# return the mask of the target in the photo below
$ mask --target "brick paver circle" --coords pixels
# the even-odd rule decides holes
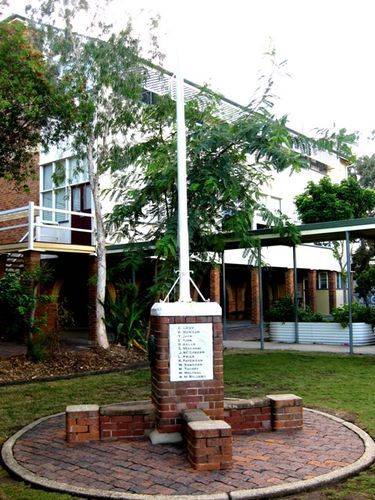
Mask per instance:
[[[291,485],[297,482],[310,480],[336,471],[345,470],[364,455],[365,447],[363,438],[341,421],[320,413],[304,410],[304,430],[271,432],[234,436],[233,451],[233,469],[210,472],[199,472],[192,469],[187,462],[186,453],[182,445],[153,445],[146,439],[105,442],[92,442],[69,446],[65,440],[64,415],[58,415],[44,419],[18,436],[9,451],[3,453],[4,462],[24,479],[48,487],[92,496],[92,489],[96,489],[102,497],[130,498],[131,494],[150,495],[175,495],[177,499],[185,495],[204,495],[223,494],[225,499],[230,491],[257,489],[252,495],[237,498],[256,498],[256,491],[262,492],[264,487]],[[39,482],[31,479],[40,478]]]

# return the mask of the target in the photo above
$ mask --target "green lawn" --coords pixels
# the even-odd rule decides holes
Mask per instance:
[[[293,392],[303,397],[305,405],[330,411],[355,422],[375,437],[375,400],[373,387],[375,380],[375,357],[359,356],[352,357],[335,355],[278,352],[262,353],[248,353],[230,352],[225,355],[225,379],[227,395],[247,397],[262,395],[273,392]],[[149,392],[149,374],[146,369],[130,374],[112,374],[61,381],[0,388],[0,442],[29,422],[39,417],[64,410],[67,404],[96,402],[100,404],[146,398]],[[355,478],[317,494],[305,495],[311,498],[375,498],[375,467]],[[25,485],[10,478],[4,469],[0,469],[0,499],[66,499],[70,496],[43,492],[31,489]]]

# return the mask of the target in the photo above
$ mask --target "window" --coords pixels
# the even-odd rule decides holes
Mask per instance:
[[[327,175],[328,171],[328,166],[325,164],[317,160],[311,158],[309,159],[310,165],[310,169],[318,172],[324,175]]]
[[[52,196],[52,191],[49,191],[42,194],[42,206],[47,208],[51,208],[53,207]],[[45,221],[52,221],[53,217],[53,216],[52,212],[48,211],[43,211],[42,215],[42,219]]]
[[[91,189],[89,184],[88,184],[84,186],[83,197],[83,210],[86,211],[91,210]]]
[[[156,100],[158,96],[153,92],[149,90],[144,89],[142,92],[141,97],[141,101],[144,103],[149,105],[157,103],[156,102]]]
[[[314,245],[324,248],[333,248],[333,243],[329,241],[324,241],[326,242],[314,242]]]
[[[52,180],[53,172],[53,164],[48,164],[50,165],[45,165],[43,168],[43,191],[47,190],[51,190],[53,186],[53,178]]]
[[[282,202],[281,198],[270,196],[267,204],[270,211],[275,212],[281,212],[281,202]]]
[[[319,272],[318,275],[318,279],[317,288],[320,290],[328,290],[328,273],[326,272]]]
[[[344,289],[346,286],[345,280],[342,273],[337,273],[337,281],[336,283],[337,289]]]
[[[78,160],[74,158],[69,158],[60,160],[41,166],[42,187],[41,196],[41,207],[50,208],[57,210],[69,210],[70,200],[70,185],[86,183],[88,180],[88,166],[86,160]],[[52,212],[45,210],[41,212],[43,222],[61,222],[70,220],[68,214],[63,212]],[[85,196],[85,203],[89,209],[91,205],[91,192],[89,188],[90,193]],[[81,211],[81,201],[79,201],[79,206],[74,210]],[[73,207],[75,202],[73,198]]]
[[[59,210],[67,210],[68,195],[66,187],[55,191],[55,208]],[[66,213],[62,213],[58,212],[55,214],[55,218],[56,222],[60,222],[69,220],[68,214]]]

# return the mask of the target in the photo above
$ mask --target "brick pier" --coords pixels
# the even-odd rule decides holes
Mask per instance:
[[[151,365],[151,374],[152,380],[151,397],[155,407],[155,419],[156,429],[161,433],[172,433],[181,431],[181,412],[186,409],[200,409],[213,419],[222,419],[224,415],[224,404],[222,326],[221,307],[215,303],[199,303],[185,304],[172,303],[168,304],[156,304],[153,308],[151,314],[151,329],[150,333],[154,340],[155,348]],[[204,378],[199,374],[194,380],[194,375],[183,376],[184,380],[174,381],[171,372],[170,334],[172,325],[182,325],[189,326],[208,325],[207,339],[212,345],[212,353],[213,359],[207,359],[207,364],[212,363],[212,374],[210,379]]]

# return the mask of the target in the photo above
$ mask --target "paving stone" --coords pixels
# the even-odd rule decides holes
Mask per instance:
[[[316,477],[320,474],[336,470],[358,459],[363,454],[363,444],[360,438],[339,423],[317,414],[305,412],[305,426],[302,430],[288,431],[280,438],[271,432],[248,435],[236,435],[233,439],[233,468],[214,472],[196,471],[189,466],[183,444],[152,445],[147,439],[134,440],[126,439],[115,442],[93,442],[69,448],[64,438],[64,417],[58,416],[43,422],[20,438],[14,446],[14,456],[25,468],[43,477],[77,486],[143,494],[176,495],[174,496],[226,493],[234,490],[268,486]]]

